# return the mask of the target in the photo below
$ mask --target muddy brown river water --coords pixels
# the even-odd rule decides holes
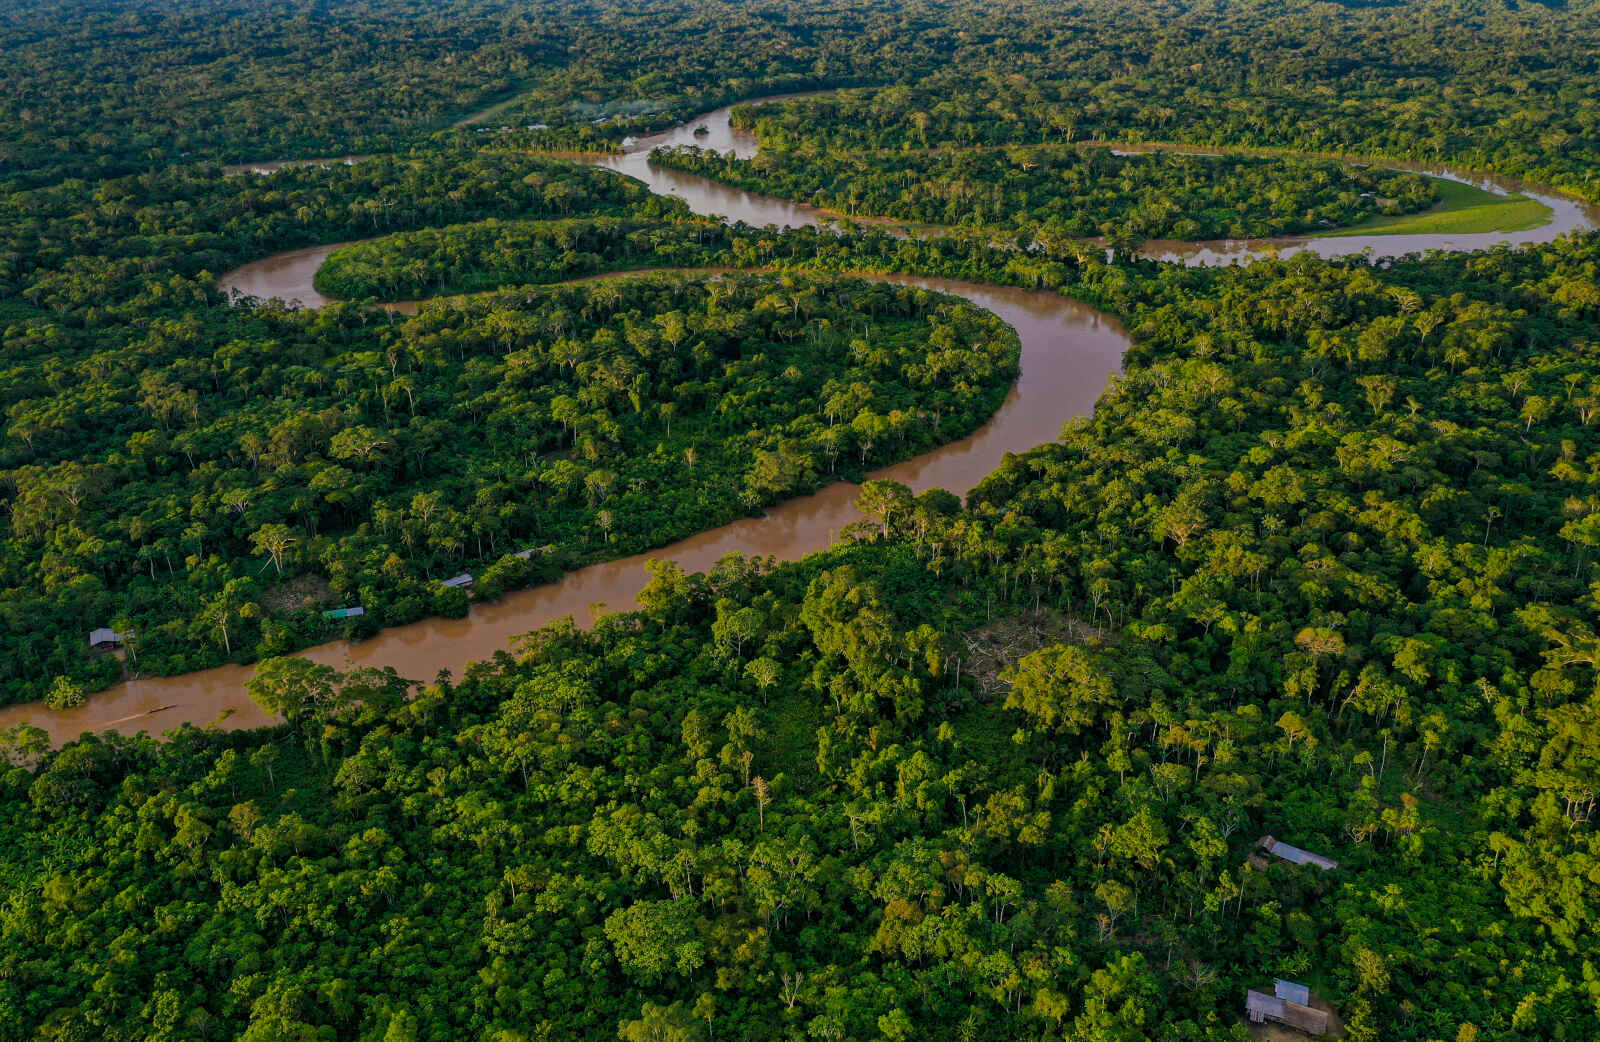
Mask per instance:
[[[648,578],[647,559],[673,560],[689,571],[705,571],[730,551],[793,561],[830,545],[844,526],[860,517],[854,506],[858,486],[840,483],[773,508],[759,518],[744,519],[641,555],[580,569],[551,584],[515,593],[493,603],[475,603],[464,620],[433,619],[385,630],[367,642],[333,643],[302,652],[304,657],[333,666],[391,666],[404,676],[424,681],[505,649],[514,638],[567,615],[587,625],[594,605],[628,611]],[[957,295],[993,312],[1018,330],[1022,349],[1020,378],[992,419],[974,435],[872,475],[901,481],[917,491],[940,486],[965,495],[1009,453],[1025,451],[1057,437],[1064,421],[1088,413],[1120,363],[1129,339],[1115,319],[1056,294],[924,278],[896,277],[888,280]],[[173,677],[133,680],[92,696],[83,707],[57,712],[32,704],[0,708],[0,730],[22,722],[45,728],[58,744],[88,730],[164,731],[184,723],[248,728],[272,722],[244,693],[253,667],[230,666]],[[663,133],[628,142],[624,153],[585,160],[644,181],[653,191],[683,199],[695,212],[756,225],[813,226],[827,218],[815,208],[751,193],[648,163],[651,148],[692,143],[749,158],[757,150],[754,137],[732,127],[725,107]],[[1522,191],[1552,208],[1551,222],[1528,232],[1486,235],[1345,237],[1216,243],[1151,243],[1150,257],[1192,264],[1229,263],[1305,250],[1327,255],[1370,253],[1377,258],[1428,249],[1477,250],[1502,242],[1543,242],[1566,232],[1595,228],[1594,213],[1584,205],[1536,188],[1445,170],[1426,171],[1497,189]],[[312,277],[335,244],[288,252],[244,266],[224,277],[223,287],[238,294],[316,307],[329,302],[312,287]],[[259,170],[273,163],[238,168]]]
[[[459,672],[466,663],[490,657],[517,636],[568,615],[587,625],[592,604],[627,611],[649,577],[644,563],[651,558],[678,561],[687,571],[705,571],[730,551],[793,560],[829,546],[843,526],[861,517],[854,507],[858,486],[838,483],[770,509],[764,516],[740,520],[641,555],[579,569],[554,583],[518,592],[491,603],[475,603],[464,620],[434,619],[387,629],[368,641],[331,643],[302,653],[309,659],[334,666],[392,666],[403,676],[430,681],[441,668]],[[926,278],[887,279],[961,296],[999,316],[1017,330],[1021,343],[1021,377],[991,420],[973,435],[871,475],[897,480],[918,491],[939,486],[965,494],[1008,454],[1055,439],[1066,419],[1089,412],[1112,374],[1117,373],[1128,338],[1116,320],[1060,295]],[[44,727],[58,743],[86,730],[163,731],[185,722],[203,725],[217,720],[230,727],[260,726],[271,721],[243,692],[252,667],[229,666],[173,677],[134,680],[94,695],[81,708],[53,712],[35,704],[0,709],[0,729],[24,722]],[[286,264],[285,287],[300,277],[294,264]]]

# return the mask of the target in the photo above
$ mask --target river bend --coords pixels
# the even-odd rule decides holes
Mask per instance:
[[[367,642],[334,642],[300,653],[313,661],[343,668],[354,666],[394,667],[402,676],[424,680],[490,656],[520,635],[568,615],[587,624],[592,605],[627,611],[647,580],[646,559],[673,559],[689,571],[704,571],[730,551],[795,560],[831,545],[844,525],[858,519],[855,485],[839,483],[772,508],[763,517],[740,520],[640,555],[582,568],[555,582],[474,606],[464,620],[431,619],[385,630]],[[1110,376],[1118,372],[1129,339],[1115,319],[1057,294],[928,278],[885,277],[962,297],[998,315],[1018,331],[1022,348],[1019,380],[991,420],[971,436],[871,475],[903,482],[916,491],[940,486],[965,495],[1009,454],[1056,439],[1064,421],[1089,413]],[[226,666],[179,676],[132,680],[95,695],[82,707],[56,712],[34,703],[0,708],[0,729],[23,723],[44,727],[57,744],[88,730],[164,731],[185,723],[241,728],[274,722],[243,691],[254,667]],[[1430,250],[1467,252],[1502,244],[1547,242],[1564,233],[1595,228],[1595,213],[1586,204],[1517,182],[1440,168],[1412,168],[1501,192],[1521,191],[1552,209],[1549,223],[1525,232],[1438,236],[1382,235],[1190,243],[1151,243],[1145,250],[1150,258],[1199,265],[1231,263],[1307,250],[1326,256],[1367,253],[1376,258]],[[817,226],[833,218],[817,208],[751,193],[689,173],[650,165],[648,152],[657,147],[693,144],[750,158],[757,150],[754,136],[731,126],[730,108],[721,108],[665,132],[627,142],[622,153],[583,160],[641,180],[655,192],[680,198],[696,213],[761,226]],[[317,307],[329,302],[311,284],[316,271],[338,243],[282,253],[244,266],[226,275],[221,284],[231,293]],[[282,164],[251,164],[237,169],[264,171]]]

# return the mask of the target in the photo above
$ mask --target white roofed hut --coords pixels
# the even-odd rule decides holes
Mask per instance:
[[[1282,842],[1269,835],[1262,838],[1258,844],[1262,850],[1276,857],[1295,864],[1312,865],[1328,872],[1338,868],[1338,862],[1326,857]]]
[[[1305,985],[1282,979],[1274,979],[1274,993],[1275,997],[1307,1006],[1311,1005],[1310,988]]]
[[[109,627],[101,627],[91,631],[88,637],[89,648],[96,650],[107,650],[120,647],[123,641],[123,637]]]

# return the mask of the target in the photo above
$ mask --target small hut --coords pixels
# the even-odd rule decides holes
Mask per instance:
[[[1274,982],[1274,995],[1248,989],[1246,996],[1246,1011],[1248,1019],[1254,1023],[1277,1022],[1315,1036],[1328,1034],[1330,1015],[1326,1010],[1312,1008],[1309,987],[1281,979]]]
[[[1283,1001],[1255,990],[1248,990],[1246,996],[1246,1010],[1248,1019],[1253,1023],[1263,1023],[1269,1020],[1280,1021],[1283,1010]]]
[[[1274,993],[1275,997],[1302,1005],[1311,1006],[1310,988],[1305,985],[1282,979],[1274,979]]]
[[[474,578],[470,573],[463,573],[454,577],[442,581],[442,585],[448,588],[465,588],[472,585]]]
[[[1339,864],[1331,859],[1282,842],[1269,835],[1262,838],[1258,845],[1263,850],[1276,857],[1295,864],[1312,865],[1326,871],[1337,869]]]
[[[365,613],[363,605],[328,610],[321,613],[323,618],[333,620],[341,620],[363,616]]]
[[[123,641],[123,637],[108,627],[101,627],[91,631],[88,637],[89,647],[93,650],[110,650],[120,647]]]

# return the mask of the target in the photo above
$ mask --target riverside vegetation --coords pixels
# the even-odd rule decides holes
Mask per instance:
[[[79,697],[115,671],[80,647],[87,626],[137,613],[145,668],[177,669],[304,644],[314,615],[268,596],[308,577],[372,600],[386,620],[462,607],[427,578],[489,560],[514,585],[524,537],[558,547],[538,569],[609,554],[951,437],[987,416],[1014,373],[1015,341],[992,317],[946,297],[856,279],[849,272],[918,273],[1062,291],[1119,317],[1135,343],[1093,415],[1004,464],[967,498],[868,483],[864,521],[838,547],[788,566],[735,557],[696,577],[663,563],[634,611],[542,630],[461,676],[414,677],[268,658],[250,690],[286,723],[257,731],[88,736],[55,750],[25,727],[0,740],[0,1040],[133,1039],[1002,1039],[1243,1041],[1242,991],[1278,975],[1313,984],[1359,1041],[1589,1040],[1600,1009],[1595,801],[1600,791],[1600,379],[1600,237],[1384,264],[1310,257],[1191,270],[1071,246],[1005,250],[988,228],[928,239],[715,227],[617,177],[508,148],[538,135],[429,134],[467,101],[528,75],[530,120],[571,88],[589,104],[855,77],[907,82],[774,108],[760,133],[885,154],[933,193],[948,180],[918,149],[1043,145],[1086,165],[1073,141],[1122,137],[1455,159],[1595,194],[1593,30],[1582,13],[1419,1],[1380,8],[1226,3],[1190,11],[1127,4],[701,8],[688,22],[599,7],[545,23],[485,4],[446,6],[413,46],[469,66],[380,117],[420,52],[353,49],[375,87],[352,95],[348,125],[406,146],[370,163],[224,178],[243,132],[191,114],[230,102],[274,141],[324,152],[336,138],[272,92],[329,31],[270,7],[218,7],[209,33],[267,33],[235,79],[218,78],[193,22],[111,7],[12,17],[3,95],[7,191],[0,200],[0,445],[5,695]],[[307,312],[220,299],[216,273],[276,251],[345,240],[319,284],[361,300]],[[94,98],[53,104],[74,33],[103,41]],[[153,54],[180,71],[141,127],[83,117],[129,111]],[[1336,857],[1336,871],[1248,860],[1263,833]],[[387,1],[326,14],[381,41],[413,12]],[[724,75],[692,57],[721,24],[745,44]],[[551,132],[608,141],[616,129],[554,109]],[[365,302],[468,292],[404,319]],[[562,44],[507,63],[499,41],[536,31]],[[741,273],[675,272],[561,285],[608,269],[761,268]],[[1272,171],[1343,168],[1224,160],[1294,199]],[[1085,196],[1085,209],[1115,223],[1147,206]],[[299,99],[337,97],[340,75],[305,74]],[[1180,190],[1251,205],[1219,177]],[[150,135],[187,125],[184,162]],[[1172,158],[1130,164],[1176,188]],[[993,180],[1027,173],[1002,150]]]
[[[209,311],[227,332],[208,358],[195,352],[208,324],[166,326],[116,362],[97,352],[62,366],[55,396],[30,380],[8,410],[27,462],[13,470],[12,532],[3,681],[14,699],[92,684],[119,664],[81,654],[84,618],[108,618],[137,637],[140,667],[159,674],[291,650],[329,637],[320,608],[355,602],[368,610],[347,632],[467,610],[466,595],[437,581],[485,565],[477,591],[488,597],[585,561],[628,554],[717,525],[839,474],[910,454],[969,432],[996,407],[1016,374],[1016,335],[985,312],[919,291],[845,279],[735,274],[708,278],[655,276],[477,298],[402,320],[356,311]],[[598,235],[645,252],[656,238],[698,250],[699,227],[559,223],[536,234],[536,243]],[[66,625],[41,629],[20,624],[57,615]],[[549,547],[537,561],[515,555],[525,546]]]
[[[136,1038],[213,1023],[258,1039],[333,1031],[530,1037],[726,1033],[909,1037],[937,1023],[960,1035],[1232,1038],[1237,989],[1265,974],[1309,976],[1338,1001],[1354,1037],[1390,1037],[1379,1022],[1403,1013],[1409,1037],[1580,1037],[1596,996],[1566,971],[1588,957],[1596,670],[1590,660],[1593,427],[1593,242],[1484,256],[1397,265],[1385,272],[1309,260],[1214,271],[1098,265],[1065,271],[1064,286],[1122,312],[1141,338],[1124,379],[1089,421],[997,472],[969,501],[869,485],[870,525],[845,547],[776,571],[733,558],[702,579],[662,568],[636,613],[610,616],[592,635],[557,626],[461,679],[419,685],[373,670],[342,677],[291,658],[267,664],[252,690],[290,721],[279,731],[181,734],[170,743],[89,738],[8,779],[13,868],[55,866],[4,917],[6,1023],[93,1022]],[[1027,620],[999,695],[956,675],[973,627],[1012,614]],[[1263,831],[1337,854],[1338,872],[1242,862]],[[901,255],[909,268],[934,269],[958,244],[931,241]],[[89,952],[128,951],[108,968]]]
[[[1057,240],[1104,235],[1111,240],[1259,238],[1353,225],[1373,216],[1405,214],[1429,207],[1437,198],[1433,183],[1419,176],[1327,163],[1167,154],[1116,155],[1104,148],[1023,147],[995,150],[842,153],[809,144],[800,151],[775,152],[767,149],[749,161],[692,147],[654,152],[652,161],[765,193],[804,201],[854,217],[886,217],[911,223],[1004,229]]]

